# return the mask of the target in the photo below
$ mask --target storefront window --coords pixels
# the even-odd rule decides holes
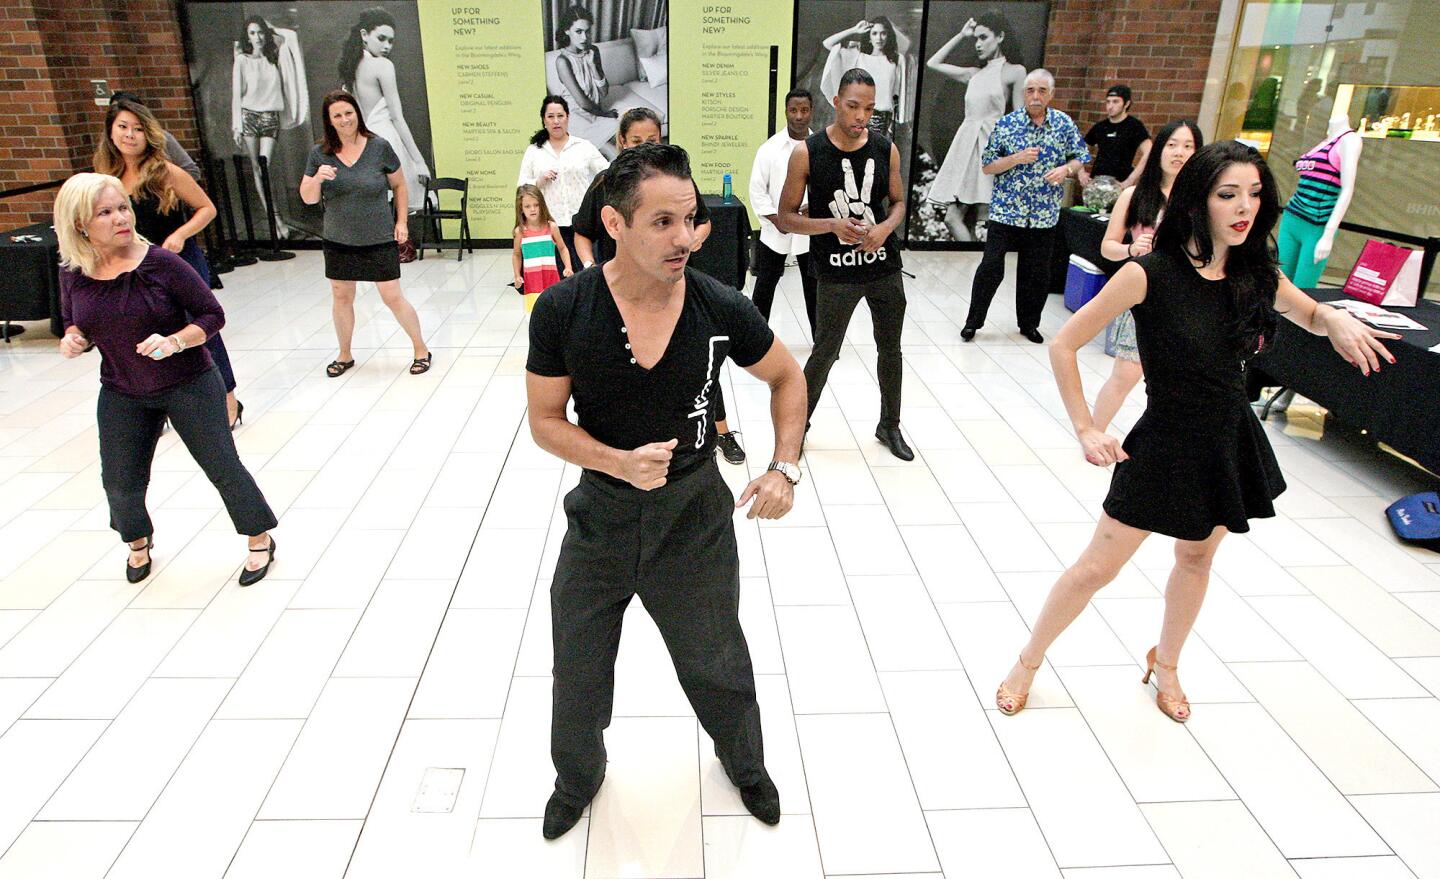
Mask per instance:
[[[1364,135],[1354,197],[1344,217],[1345,221],[1418,236],[1440,236],[1440,110],[1440,0],[1396,0],[1388,2],[1245,2],[1243,6],[1215,136],[1249,141],[1268,156],[1284,201],[1296,187],[1295,160],[1328,137],[1330,119],[1339,118]],[[1344,231],[1338,236],[1323,279],[1327,283],[1342,283],[1367,236]],[[1440,275],[1437,271],[1425,295],[1440,299]]]

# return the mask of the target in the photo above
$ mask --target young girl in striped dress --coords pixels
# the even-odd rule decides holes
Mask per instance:
[[[527,184],[518,187],[516,195],[516,224],[513,235],[514,245],[512,260],[515,274],[514,287],[524,294],[526,314],[532,310],[542,291],[562,279],[557,264],[557,253],[564,266],[564,277],[569,277],[573,272],[568,249],[563,242],[558,224],[551,217],[543,195],[536,186]]]

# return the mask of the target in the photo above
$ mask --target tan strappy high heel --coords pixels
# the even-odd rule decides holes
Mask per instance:
[[[1177,699],[1169,696],[1159,689],[1158,677],[1155,682],[1156,694],[1156,702],[1158,709],[1173,721],[1179,723],[1185,723],[1190,718],[1190,706],[1187,699]],[[1142,680],[1142,684],[1149,683],[1156,667],[1173,673],[1177,671],[1177,667],[1158,661],[1156,657],[1156,647],[1151,647],[1147,654],[1147,672]]]
[[[996,704],[998,709],[1007,716],[1013,716],[1023,709],[1026,705],[1029,693],[1019,694],[1013,692],[1006,688],[1003,681],[996,692]],[[1023,655],[1018,655],[1017,660],[1022,667],[1031,671],[1038,671],[1040,664],[1033,666],[1024,663]]]

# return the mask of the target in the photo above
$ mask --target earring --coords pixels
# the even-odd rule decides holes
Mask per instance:
[[[82,237],[88,239],[88,232],[84,230],[81,230],[80,233]]]

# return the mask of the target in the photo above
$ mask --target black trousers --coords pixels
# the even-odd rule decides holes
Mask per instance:
[[[762,242],[757,242],[755,249],[757,275],[752,296],[753,302],[768,321],[771,312],[775,291],[779,281],[784,274],[787,255],[775,252]],[[807,315],[813,341],[817,324],[816,288],[817,284],[809,252],[797,255]]]
[[[572,270],[577,273],[582,270],[583,266],[575,244],[575,233],[572,225],[559,226],[562,239],[570,255]],[[557,269],[563,270],[563,262],[557,253]]]
[[[1055,227],[1031,228],[1012,226],[991,220],[987,224],[987,236],[983,257],[974,277],[966,326],[976,328],[983,326],[991,303],[1005,273],[1004,258],[1008,251],[1017,251],[1016,308],[1017,323],[1021,330],[1032,330],[1038,327],[1049,288],[1050,267]]]
[[[817,298],[817,325],[813,350],[804,367],[808,393],[808,413],[813,415],[831,370],[838,357],[853,313],[862,298],[867,302],[871,312],[875,342],[878,350],[877,369],[881,398],[880,428],[899,427],[903,373],[901,341],[906,302],[901,272],[897,272],[867,283],[855,284],[820,281]]]
[[[102,477],[110,511],[110,524],[127,543],[152,535],[153,527],[145,501],[155,449],[166,417],[196,461],[218,491],[239,534],[256,535],[272,529],[278,522],[255,481],[238,458],[226,413],[224,385],[215,368],[157,394],[144,396],[127,395],[102,386],[97,411]]]
[[[615,666],[624,612],[632,597],[638,595],[663,636],[682,686],[703,728],[715,742],[716,754],[732,782],[740,787],[760,781],[764,774],[762,734],[751,659],[738,616],[739,587],[737,546],[732,521],[734,499],[713,458],[655,491],[643,492],[586,472],[563,500],[568,523],[551,587],[554,667],[551,755],[557,771],[556,790],[575,807],[590,802],[604,778],[606,755],[602,734],[611,721]]]

